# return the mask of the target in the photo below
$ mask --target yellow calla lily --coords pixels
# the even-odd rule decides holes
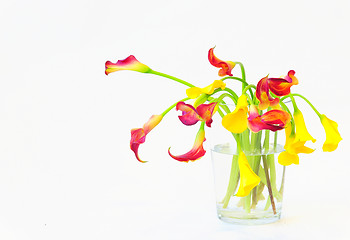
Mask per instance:
[[[299,158],[298,153],[303,153],[308,154],[314,152],[314,149],[309,148],[305,146],[306,141],[301,141],[299,136],[293,131],[291,124],[288,124],[286,128],[285,127],[286,140],[285,145],[284,147],[286,151],[280,153],[278,157],[278,161],[281,165],[286,166],[293,164],[299,164]]]
[[[202,88],[197,87],[193,87],[186,90],[186,93],[189,98],[194,99],[201,95],[203,93],[207,94],[211,94],[213,93],[215,89],[221,88],[222,90],[225,89],[226,85],[222,80],[215,80],[214,82],[206,87]]]
[[[236,196],[240,197],[244,197],[248,195],[253,188],[258,185],[260,181],[260,177],[256,175],[249,165],[248,161],[244,152],[240,152],[238,160],[239,167],[240,173],[240,183],[239,188],[236,194]]]
[[[333,121],[328,118],[323,114],[320,119],[321,119],[321,122],[325,130],[326,134],[326,140],[323,146],[323,151],[328,152],[334,151],[338,146],[338,144],[342,139],[338,131],[338,124],[334,121]]]
[[[296,129],[296,133],[298,136],[300,141],[305,141],[305,142],[310,140],[313,142],[317,141],[309,134],[305,124],[304,118],[300,110],[297,109],[294,113],[293,115],[295,123]]]
[[[241,133],[245,131],[247,129],[248,125],[247,114],[248,110],[248,106],[247,99],[246,95],[241,95],[238,99],[236,108],[233,112],[228,114],[224,116],[222,120],[222,124],[224,128],[231,132],[236,133]]]

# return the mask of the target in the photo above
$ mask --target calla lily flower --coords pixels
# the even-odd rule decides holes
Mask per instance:
[[[299,138],[300,141],[305,141],[305,142],[310,140],[313,142],[317,141],[311,136],[307,130],[305,123],[304,118],[300,110],[298,109],[295,110],[293,114],[296,128],[296,133]]]
[[[240,152],[239,155],[238,162],[240,173],[240,181],[239,188],[236,194],[236,196],[240,197],[244,197],[248,195],[253,188],[258,185],[260,181],[260,177],[256,175],[249,165],[248,161],[244,152]]]
[[[208,57],[209,61],[214,67],[221,68],[218,73],[219,76],[224,76],[229,75],[227,76],[232,76],[231,70],[235,67],[235,63],[231,61],[223,61],[219,59],[215,56],[213,52],[214,48],[211,48],[208,53]]]
[[[211,127],[212,120],[212,116],[214,112],[217,103],[215,102],[214,102],[210,104],[202,104],[195,108],[191,105],[187,104],[183,102],[178,102],[176,106],[176,110],[181,110],[183,115],[179,116],[179,118],[182,123],[189,126],[189,125],[193,125],[197,123],[199,121],[204,121],[208,127]]]
[[[241,133],[245,131],[247,129],[248,125],[247,115],[248,109],[247,97],[243,94],[238,98],[237,105],[234,111],[224,116],[222,120],[222,124],[224,128],[233,133]]]
[[[290,70],[287,75],[283,78],[269,78],[268,80],[269,84],[269,88],[271,92],[278,96],[285,96],[289,94],[290,94],[290,87],[298,84],[298,79],[293,75],[295,75],[295,71],[294,70]]]
[[[294,76],[295,72],[294,70],[289,70],[288,75],[283,78],[269,78],[267,77],[263,78],[258,82],[256,92],[256,97],[260,100],[259,109],[262,110],[266,109],[270,106],[274,106],[278,104],[280,99],[276,98],[272,98],[269,92],[270,91],[276,95],[279,96],[284,96],[289,94],[290,92],[290,87],[298,84],[298,79]]]
[[[203,147],[203,143],[206,139],[205,138],[204,124],[202,124],[196,136],[196,138],[193,146],[191,150],[188,152],[184,154],[176,156],[170,153],[170,147],[168,150],[169,155],[176,160],[183,162],[185,162],[194,161],[199,159],[203,156],[204,156],[206,152]]]
[[[288,122],[290,122],[291,118],[288,112],[281,110],[271,110],[267,112],[262,115],[259,115],[258,110],[255,105],[251,105],[249,109],[248,126],[250,130],[254,132],[258,132],[262,130],[268,130],[275,131],[280,130],[284,128]]]
[[[269,84],[268,77],[264,77],[258,82],[256,90],[256,96],[260,102],[258,107],[261,110],[267,109],[270,106],[274,106],[278,104],[279,103],[279,99],[277,98],[272,98],[269,92]]]
[[[297,134],[293,131],[292,130],[291,124],[288,124],[286,128],[285,129],[286,138],[286,142],[284,147],[286,151],[280,153],[278,157],[278,161],[281,165],[286,166],[293,164],[299,164],[299,158],[298,154],[301,153],[309,154],[315,151],[314,150],[305,146],[306,141],[301,141]]]
[[[108,60],[105,64],[105,74],[108,75],[108,74],[116,71],[125,70],[129,70],[145,73],[149,72],[151,69],[147,66],[146,65],[141,63],[132,55],[130,55],[130,56],[123,60],[118,60],[117,63],[113,63],[109,61]]]
[[[323,151],[328,152],[334,151],[338,146],[339,143],[342,139],[338,131],[338,124],[334,121],[333,121],[328,118],[323,114],[320,119],[321,119],[321,122],[325,130],[326,134],[326,140],[323,146]]]
[[[133,152],[134,152],[137,159],[139,161],[143,163],[147,162],[146,161],[142,161],[139,157],[138,152],[139,145],[145,142],[146,135],[156,126],[159,124],[163,117],[162,115],[154,115],[144,124],[143,128],[136,128],[131,130],[131,134],[130,147]]]
[[[225,89],[226,85],[222,80],[215,80],[213,83],[206,87],[205,88],[193,87],[186,90],[186,93],[189,98],[194,99],[201,95],[203,93],[207,94],[211,94],[213,93],[215,89],[221,88],[222,90]]]

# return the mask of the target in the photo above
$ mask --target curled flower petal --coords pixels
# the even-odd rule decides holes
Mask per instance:
[[[268,130],[275,131],[283,129],[286,125],[286,124],[290,122],[291,118],[289,114],[286,112],[282,110],[271,110],[267,112],[260,116],[256,107],[257,106],[251,105],[249,109],[248,126],[250,130],[254,132],[258,132],[262,130]]]
[[[221,88],[222,90],[225,89],[226,85],[222,80],[215,80],[213,83],[204,88],[194,87],[190,88],[186,90],[186,93],[189,98],[194,99],[196,98],[203,93],[207,94],[211,94],[213,93],[215,89]]]
[[[278,110],[274,109],[276,110],[271,110],[265,113],[261,116],[261,121],[265,123],[265,124],[277,126],[284,128],[287,123],[290,122],[291,118],[291,117],[288,112],[287,112],[283,110]]]
[[[144,124],[143,128],[136,128],[131,130],[131,136],[130,145],[130,149],[134,152],[137,159],[139,161],[143,163],[146,161],[142,161],[139,157],[138,152],[139,145],[145,142],[146,135],[156,126],[159,124],[163,117],[162,115],[154,115]]]
[[[207,104],[203,104],[199,105],[196,109],[200,117],[201,117],[203,121],[205,121],[207,126],[210,127],[211,127],[211,123],[213,122],[212,117],[213,114],[216,106],[217,104],[217,102],[212,102],[214,103]]]
[[[323,151],[328,152],[334,151],[338,146],[339,143],[342,139],[338,130],[338,124],[334,121],[333,121],[328,118],[323,114],[321,117],[321,122],[325,130],[326,134],[326,140],[324,144],[323,145]]]
[[[296,110],[293,115],[294,117],[295,124],[296,128],[296,133],[300,141],[305,141],[305,142],[310,140],[313,142],[317,141],[311,136],[307,130],[305,123],[304,118],[300,110]]]
[[[176,160],[183,162],[185,162],[194,161],[199,159],[203,156],[204,156],[206,152],[203,147],[203,142],[206,140],[205,137],[204,125],[202,123],[202,125],[196,136],[196,138],[193,146],[191,150],[188,152],[184,154],[176,156],[170,153],[170,147],[168,150],[169,155]]]
[[[256,90],[256,96],[260,102],[258,107],[261,110],[267,109],[270,106],[274,106],[278,104],[279,103],[279,99],[277,98],[272,98],[269,92],[269,86],[268,77],[264,77],[258,82]]]
[[[290,70],[288,73],[288,75],[283,78],[270,78],[268,79],[269,87],[270,91],[274,93],[275,95],[280,96],[285,96],[289,94],[290,94],[290,90],[291,86],[299,84],[298,83],[298,79],[294,76],[295,72],[294,70]]]
[[[299,164],[299,158],[298,154],[302,153],[309,154],[315,151],[314,150],[305,146],[306,141],[301,141],[292,129],[290,122],[285,128],[286,140],[284,148],[286,151],[283,152],[279,154],[278,161],[281,165],[287,166],[293,164]]]
[[[233,133],[241,133],[245,131],[247,129],[248,125],[247,114],[248,110],[247,105],[248,107],[247,99],[246,95],[241,95],[237,101],[237,105],[234,111],[224,116],[222,120],[222,124],[224,128]]]
[[[240,197],[244,197],[248,195],[253,188],[258,185],[260,181],[260,177],[256,175],[249,165],[248,161],[244,152],[240,152],[238,160],[239,167],[240,173],[240,181],[239,188],[236,194],[236,196]]]
[[[196,124],[197,122],[201,120],[199,115],[196,110],[192,105],[187,104],[183,102],[178,102],[176,106],[176,110],[180,110],[182,111],[182,115],[180,116],[178,116],[180,120],[183,124],[188,126]]]
[[[179,118],[182,123],[186,125],[193,125],[197,123],[199,121],[204,121],[208,127],[211,127],[212,120],[212,116],[214,112],[217,103],[216,102],[209,104],[202,104],[195,108],[191,105],[187,104],[183,102],[178,102],[176,106],[176,110],[181,110],[183,115],[179,116]]]
[[[219,71],[218,75],[221,76],[225,76],[227,75],[232,76],[231,70],[235,67],[235,63],[230,61],[223,61],[219,59],[215,56],[213,52],[214,48],[211,48],[208,53],[208,57],[209,61],[214,67],[221,68]]]
[[[280,164],[284,166],[290,166],[288,165],[294,164],[298,165],[299,163],[299,156],[296,154],[292,154],[286,151],[279,153],[278,160],[279,164]]]
[[[142,73],[146,73],[150,71],[151,69],[147,66],[146,65],[141,63],[132,55],[130,55],[130,56],[123,60],[118,60],[117,63],[113,63],[109,61],[108,60],[105,64],[105,74],[107,75],[110,73],[117,71],[124,70],[128,70],[137,71]]]

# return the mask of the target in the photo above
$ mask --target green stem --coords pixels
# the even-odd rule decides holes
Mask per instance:
[[[164,77],[175,81],[185,85],[189,87],[195,87],[195,86],[188,82],[175,77],[171,76],[170,75],[159,72],[152,70],[151,69],[148,73]]]
[[[322,116],[319,112],[314,106],[307,98],[300,94],[288,94],[290,95],[281,98],[280,100],[282,101],[289,97],[297,96],[301,98],[307,103],[308,103],[310,107],[314,110],[316,114],[320,117]]]
[[[236,154],[234,154],[232,159],[230,176],[229,181],[229,183],[227,189],[226,194],[224,198],[223,204],[223,208],[227,208],[229,201],[231,197],[234,193],[238,185],[239,174],[238,159],[238,155]]]
[[[266,155],[262,155],[264,168],[266,180],[267,185],[269,194],[269,196],[271,203],[274,215],[275,213],[276,215],[276,209],[275,205],[272,191],[271,184],[268,171],[267,159]]]
[[[169,107],[161,114],[163,117],[176,106],[178,102],[186,101],[190,99],[191,98],[185,98],[181,100],[176,102],[176,103],[173,104]]]
[[[222,77],[221,81],[226,81],[224,80],[231,79],[236,80],[241,82],[245,85],[247,85],[249,84],[242,79],[237,77],[228,76],[223,78]]]
[[[242,77],[242,78],[246,83],[246,79],[245,70],[243,64],[240,62],[235,62],[235,63],[240,65]]]
[[[256,86],[252,84],[247,85],[243,90],[242,93],[243,94],[248,90],[252,88],[256,89]]]
[[[268,189],[269,195],[269,196],[274,214],[276,214],[276,209],[274,201],[273,193],[271,184],[270,177],[268,170],[268,161],[267,157],[266,152],[268,152],[269,147],[269,143],[270,131],[266,130],[265,132],[264,147],[265,153],[266,154],[262,155],[264,168],[266,180],[266,184]]]

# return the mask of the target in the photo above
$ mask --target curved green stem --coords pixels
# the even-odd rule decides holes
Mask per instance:
[[[310,107],[314,110],[316,114],[320,117],[322,116],[319,112],[313,105],[309,100],[300,94],[294,94],[296,93],[292,94],[291,94],[287,96],[281,98],[280,100],[282,101],[291,96],[297,96],[301,98],[307,103],[308,103]]]
[[[239,81],[246,85],[248,85],[248,83],[242,79],[237,77],[229,76],[222,78],[221,81],[225,81],[227,79],[231,79]]]
[[[240,65],[242,75],[242,79],[246,82],[246,78],[245,71],[243,64],[240,62],[235,62],[235,63]]]
[[[256,86],[252,84],[247,85],[244,89],[243,88],[242,94],[246,93],[247,90],[251,90],[251,88],[257,89],[256,88]]]
[[[220,89],[216,89],[211,95],[212,95],[219,92],[224,91],[228,92],[229,93],[233,96],[235,104],[236,104],[238,99],[238,96],[232,89],[228,88],[223,89],[225,90]]]
[[[289,96],[291,100],[293,105],[294,111],[295,112],[299,111],[298,106],[297,108],[296,102],[293,96],[294,95],[289,94]]]
[[[188,98],[181,99],[183,100],[177,101],[177,102],[173,104],[169,107],[161,114],[163,117],[171,110],[176,106],[178,102],[185,101],[189,100],[191,98],[186,97]]]
[[[210,102],[216,102],[220,103],[225,97],[228,97],[232,99],[235,103],[235,105],[237,100],[232,96],[233,95],[226,93],[224,93],[220,95],[221,96],[216,99],[211,100]]]
[[[167,78],[175,81],[185,85],[189,87],[195,87],[195,86],[188,82],[175,77],[171,76],[170,75],[159,72],[152,70],[151,69],[148,73],[160,76],[165,77]]]

